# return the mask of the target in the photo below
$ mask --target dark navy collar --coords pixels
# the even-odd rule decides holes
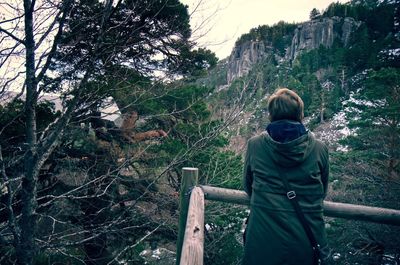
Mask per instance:
[[[266,127],[266,130],[269,134],[273,140],[281,143],[285,143],[296,139],[307,133],[307,131],[305,127],[301,122],[290,120],[280,120],[272,122]]]

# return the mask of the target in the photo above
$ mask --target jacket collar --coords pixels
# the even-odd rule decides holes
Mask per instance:
[[[282,143],[286,143],[294,140],[302,136],[302,135],[307,134],[307,131],[305,127],[302,123],[296,121],[290,120],[279,120],[277,121],[271,122],[266,128],[266,130],[272,139],[277,142]]]

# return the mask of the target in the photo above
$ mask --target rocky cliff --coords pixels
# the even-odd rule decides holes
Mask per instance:
[[[291,44],[286,48],[285,61],[293,61],[300,53],[321,47],[321,45],[328,48],[332,46],[333,42],[337,39],[346,47],[349,43],[351,34],[360,26],[361,22],[357,22],[352,18],[345,18],[334,17],[330,18],[320,18],[305,22],[298,25],[294,32]],[[274,52],[274,47],[267,46],[263,40],[255,40],[251,41],[247,41],[235,47],[228,59],[227,68],[227,84],[229,85],[234,79],[245,76],[251,69],[254,65],[260,62],[266,57],[268,53]]]
[[[291,46],[287,48],[285,59],[290,60],[294,60],[300,53],[323,46],[328,48],[332,46],[333,42],[337,39],[341,41],[344,46],[348,45],[351,35],[359,26],[361,22],[357,22],[352,18],[345,18],[334,17],[330,18],[324,18],[308,21],[298,25],[295,31]]]
[[[247,41],[241,45],[234,47],[234,48],[228,60],[227,79],[227,84],[229,84],[235,79],[241,77],[245,75],[249,72],[253,65],[261,61],[266,55],[266,49],[264,43],[261,41]]]

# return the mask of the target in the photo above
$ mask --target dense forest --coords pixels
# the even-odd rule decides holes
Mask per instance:
[[[305,125],[329,145],[331,160],[330,190],[327,199],[333,201],[400,209],[400,1],[354,0],[348,3],[333,3],[324,10],[310,9],[310,21],[298,24],[282,22],[257,27],[238,39],[230,57],[219,61],[211,50],[198,48],[192,40],[187,7],[177,0],[61,1],[25,0],[21,3],[0,4],[0,44],[0,264],[175,264],[181,168],[187,166],[200,168],[199,183],[242,190],[242,156],[246,139],[264,130],[267,124],[266,99],[277,87],[288,87],[298,92],[305,102]],[[326,217],[326,226],[335,264],[400,264],[400,227]],[[249,214],[246,207],[206,202],[205,264],[241,264],[243,219]],[[332,25],[332,38],[324,42],[310,35],[316,45],[301,45],[305,29]],[[244,72],[236,72],[234,64],[244,63],[246,51],[251,48],[255,55]]]

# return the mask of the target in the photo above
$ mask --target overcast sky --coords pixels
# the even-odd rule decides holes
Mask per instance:
[[[189,6],[189,10],[192,14],[191,21],[192,28],[194,31],[194,37],[200,45],[214,51],[219,59],[229,56],[238,37],[245,33],[249,32],[251,28],[261,25],[272,25],[282,20],[286,22],[302,22],[308,20],[310,12],[314,7],[320,10],[326,9],[331,2],[337,2],[332,0],[181,0],[181,2]],[[340,0],[339,2],[347,2],[347,0]]]

